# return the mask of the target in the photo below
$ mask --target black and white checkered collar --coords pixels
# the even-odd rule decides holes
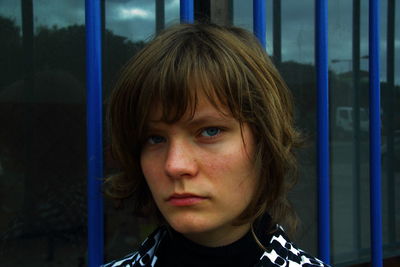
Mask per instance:
[[[296,247],[289,239],[281,226],[277,226],[276,230],[273,232],[264,252],[255,267],[285,266],[289,267],[314,266],[329,267],[320,260],[310,255],[304,251]],[[143,242],[137,251],[119,260],[104,265],[104,267],[155,267],[157,260],[158,260],[157,253],[159,246],[167,234],[167,229],[165,226],[157,229]]]

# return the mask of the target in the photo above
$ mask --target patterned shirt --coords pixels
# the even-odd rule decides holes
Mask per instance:
[[[281,227],[277,226],[276,231],[273,232],[264,252],[254,266],[255,267],[284,266],[289,267],[314,266],[329,267],[320,260],[308,254],[294,245],[286,235]],[[141,245],[137,251],[124,257],[125,258],[108,263],[102,267],[157,267],[158,254],[158,249],[162,241],[166,238],[167,230],[165,227],[160,227],[149,236]]]

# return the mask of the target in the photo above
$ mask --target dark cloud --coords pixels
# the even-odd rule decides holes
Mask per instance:
[[[315,0],[286,0],[281,2],[282,16],[282,59],[285,61],[291,60],[301,62],[314,64],[315,20]],[[350,70],[352,65],[351,61],[352,55],[352,23],[353,1],[345,0],[328,1],[328,41],[329,67],[338,72],[346,72]],[[251,30],[253,26],[252,15],[253,9],[251,1],[234,1],[234,24]],[[380,48],[381,54],[381,79],[385,81],[386,71],[386,31],[387,5],[386,1],[382,1],[380,7],[381,24],[380,22],[381,38]],[[361,56],[368,55],[368,1],[361,1]],[[272,1],[267,1],[267,52],[272,53]],[[396,69],[400,68],[400,27],[396,27]],[[396,25],[400,25],[400,5],[396,5]],[[361,68],[367,70],[368,68],[368,59],[361,59]],[[400,83],[400,75],[396,75],[396,83]],[[336,63],[332,63],[332,60],[340,60]]]
[[[139,1],[108,1],[106,5],[106,27],[115,33],[129,38],[134,41],[148,39],[155,31],[155,1],[144,1],[146,0]],[[179,21],[179,0],[170,0],[165,2],[165,21],[167,25],[173,21]]]
[[[155,1],[141,0],[107,0],[105,4],[106,6],[106,27],[115,33],[129,38],[134,41],[146,39],[154,33],[155,23]],[[33,1],[34,23],[34,27],[47,26],[51,27],[54,26],[63,27],[76,24],[85,24],[85,1],[81,0],[67,0],[61,1],[43,0]],[[20,27],[21,24],[21,2],[13,0],[2,0],[0,3],[0,14],[13,19]],[[165,0],[165,20],[167,25],[179,21],[179,0]]]
[[[20,1],[10,0],[2,0],[0,3],[0,15],[7,17],[13,20],[14,20],[17,25],[21,25],[21,12]]]
[[[282,8],[282,59],[314,64],[314,19],[314,0],[286,0],[281,2]],[[106,0],[106,27],[116,34],[124,36],[134,41],[145,40],[155,32],[155,1],[141,0]],[[329,21],[328,28],[330,68],[338,72],[349,71],[351,66],[352,36],[352,1],[346,0],[332,0],[328,2]],[[84,8],[85,0],[65,0],[61,1],[45,0],[33,1],[35,27],[46,25],[62,27],[75,24],[85,24]],[[252,15],[253,10],[252,1],[242,1],[234,0],[234,24],[252,31],[253,26]],[[386,17],[387,7],[386,1],[381,1],[381,78],[385,80],[386,70]],[[0,5],[0,13],[14,20],[17,24],[21,26],[21,18],[20,1],[10,0],[1,0]],[[361,1],[361,55],[368,55],[368,1]],[[179,22],[179,0],[165,0],[165,15],[166,25]],[[272,1],[267,1],[267,51],[272,54]],[[396,27],[396,69],[400,68],[400,27]],[[400,5],[396,5],[396,25],[400,25]],[[361,60],[362,68],[367,69],[368,60]],[[396,75],[396,82],[400,84],[400,75]],[[333,59],[342,61],[332,64]]]

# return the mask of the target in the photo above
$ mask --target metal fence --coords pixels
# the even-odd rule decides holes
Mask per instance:
[[[89,266],[99,266],[103,261],[103,203],[101,195],[101,184],[103,160],[102,141],[102,88],[101,83],[102,77],[101,38],[101,15],[100,0],[86,0],[87,58],[87,98],[88,172],[88,240]],[[317,77],[317,130],[318,134],[317,141],[318,205],[318,239],[319,257],[324,261],[330,264],[330,232],[329,143],[329,119],[328,54],[328,32],[327,28],[328,16],[327,0],[315,0],[315,57]],[[379,0],[369,0],[369,72],[370,84],[369,88],[370,102],[370,198],[372,263],[374,267],[382,266],[382,234],[381,193],[381,155],[380,150],[381,132],[380,111],[379,52]],[[266,42],[266,0],[253,0],[254,33],[265,48]],[[180,14],[182,22],[190,23],[194,21],[194,15],[193,0],[180,0]]]

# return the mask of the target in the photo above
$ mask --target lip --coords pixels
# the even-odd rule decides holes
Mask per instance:
[[[195,205],[207,199],[206,197],[200,196],[194,194],[188,193],[184,193],[180,194],[174,193],[167,199],[167,201],[170,205],[175,206],[181,207],[184,206],[190,206]]]

